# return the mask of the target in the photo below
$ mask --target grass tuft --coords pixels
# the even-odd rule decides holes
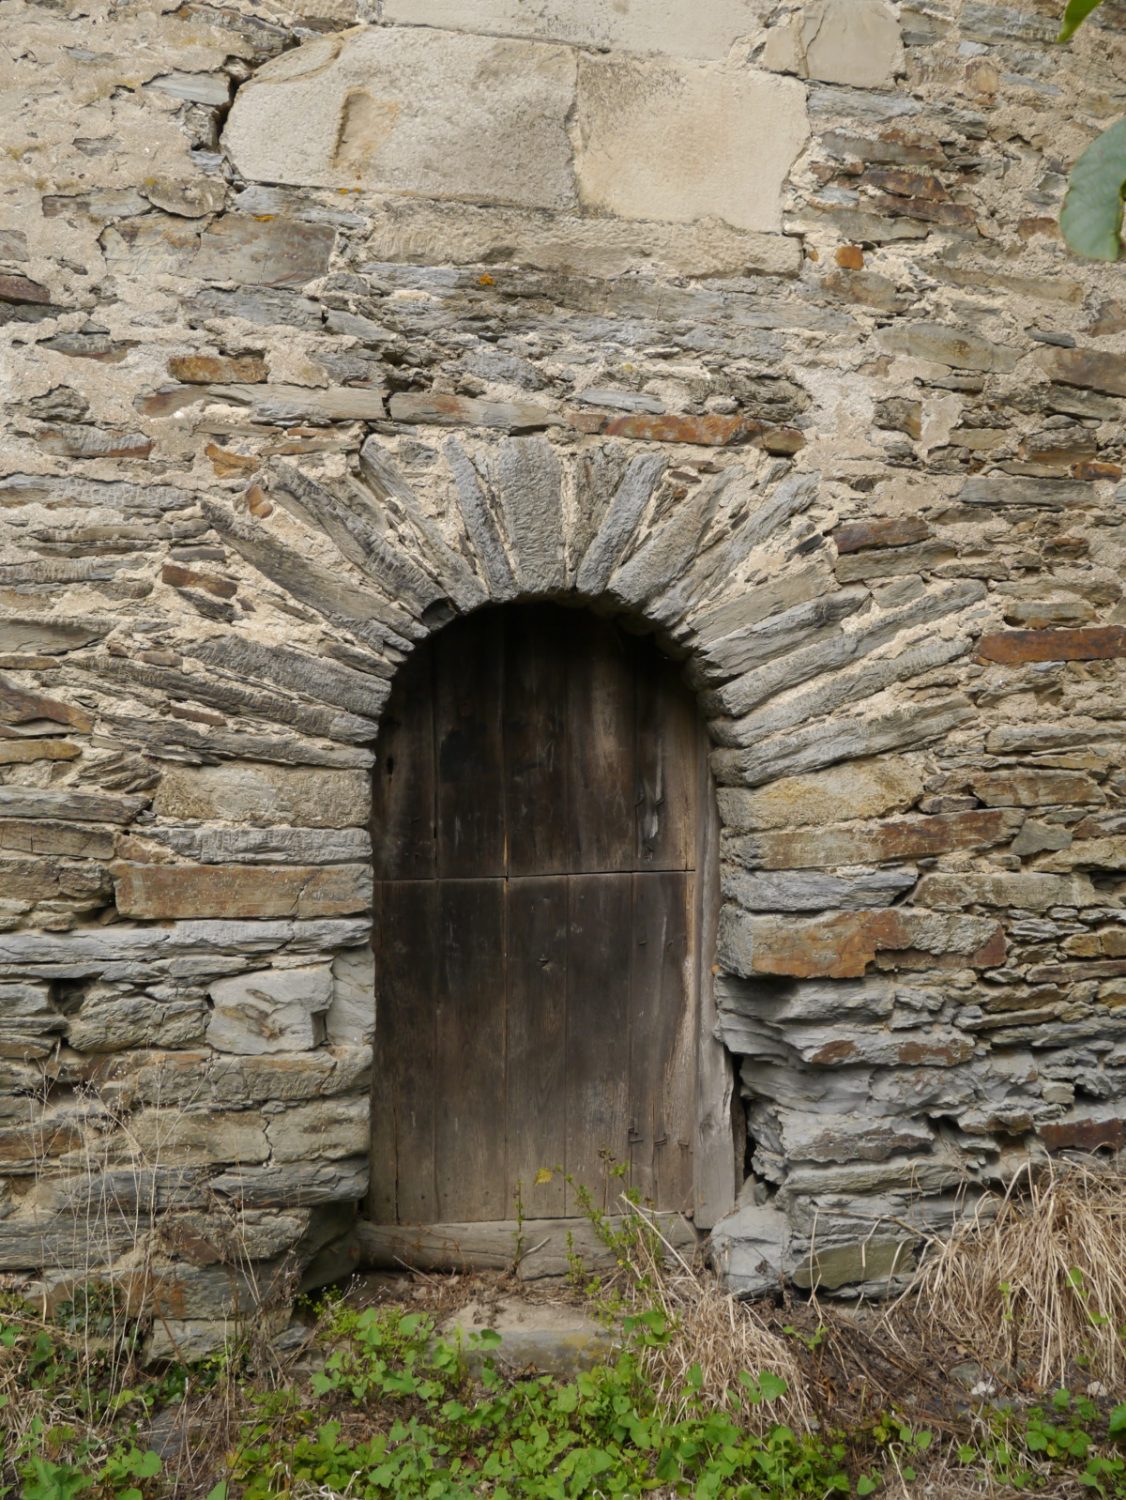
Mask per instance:
[[[957,1224],[948,1239],[933,1242],[911,1287],[889,1312],[890,1321],[905,1300],[955,1339],[971,1356],[1008,1380],[1043,1390],[1066,1383],[1077,1368],[1112,1391],[1123,1389],[1126,1365],[1126,1176],[1119,1165],[1090,1161],[1031,1162],[1002,1194],[986,1196]]]
[[[819,1424],[806,1388],[806,1377],[794,1342],[769,1325],[764,1311],[729,1295],[702,1262],[690,1263],[661,1232],[655,1217],[622,1194],[626,1231],[613,1237],[619,1265],[619,1299],[626,1316],[649,1318],[660,1336],[641,1339],[640,1362],[657,1395],[657,1401],[671,1420],[683,1420],[691,1403],[711,1410],[730,1409],[733,1394],[739,1397],[738,1418],[749,1430],[760,1434],[779,1421],[799,1432],[815,1430]],[[764,1373],[774,1394],[769,1403],[760,1398]],[[755,1371],[758,1381],[749,1385],[739,1377]]]

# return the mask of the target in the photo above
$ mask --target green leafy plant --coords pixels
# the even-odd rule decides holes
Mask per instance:
[[[1072,169],[1060,219],[1061,230],[1067,243],[1074,252],[1088,259],[1114,261],[1122,255],[1123,196],[1126,191],[1126,122],[1126,118],[1119,120],[1096,138],[1084,151]],[[1058,40],[1066,43],[1103,0],[1068,0]]]

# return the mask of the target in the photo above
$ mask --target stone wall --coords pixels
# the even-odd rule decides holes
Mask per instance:
[[[673,0],[311,0],[293,10],[264,0],[65,6],[6,5],[0,288],[6,400],[0,530],[0,1270],[58,1296],[93,1266],[112,1265],[163,1306],[158,1339],[198,1337],[295,1261],[329,1275],[366,1179],[373,1004],[367,774],[390,678],[417,640],[488,599],[574,597],[628,613],[682,656],[714,738],[724,894],[716,977],[721,1038],[742,1063],[752,1176],[718,1243],[733,1286],[754,1291],[785,1270],[837,1285],[905,1268],[918,1232],[945,1226],[959,1194],[1004,1178],[1029,1152],[1121,1145],[1126,979],[1122,414],[1126,397],[1126,295],[1121,270],[1076,265],[1054,228],[1067,164],[1122,102],[1122,6],[1104,5],[1067,53],[1054,46],[1057,2]]]

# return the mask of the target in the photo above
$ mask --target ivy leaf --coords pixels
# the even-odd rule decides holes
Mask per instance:
[[[1061,230],[1069,246],[1076,254],[1093,260],[1116,261],[1123,250],[1120,239],[1123,211],[1123,193],[1126,188],[1126,116],[1098,136],[1080,157],[1073,168],[1060,217]]]
[[[1115,1407],[1110,1416],[1109,1423],[1109,1436],[1117,1438],[1126,1437],[1126,1404],[1122,1404]]]
[[[1085,19],[1101,4],[1103,0],[1069,0],[1065,10],[1061,30],[1057,39],[1060,43],[1068,41]]]

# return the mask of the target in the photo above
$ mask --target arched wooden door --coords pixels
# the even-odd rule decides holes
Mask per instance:
[[[608,1160],[628,1165],[628,1181],[658,1208],[694,1213],[698,1207],[699,1114],[697,1097],[701,926],[707,922],[701,851],[710,801],[705,744],[692,697],[655,646],[590,613],[553,606],[511,605],[482,611],[448,627],[415,653],[397,678],[378,749],[374,794],[377,1001],[370,1219],[386,1225],[512,1220],[519,1190],[523,1217],[564,1217],[582,1212],[559,1167],[602,1197]],[[710,1149],[730,1176],[731,1135]]]

